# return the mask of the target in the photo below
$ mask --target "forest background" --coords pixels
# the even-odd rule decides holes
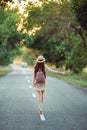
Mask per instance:
[[[33,66],[36,58],[39,54],[43,54],[46,59],[46,63],[48,64],[55,69],[59,70],[63,70],[67,72],[66,74],[67,75],[62,77],[57,74],[53,76],[59,77],[69,81],[69,82],[73,82],[82,86],[87,87],[87,33],[87,0],[77,0],[79,1],[73,0],[31,0],[17,0],[19,1],[13,0],[1,0],[0,5],[0,65],[2,70],[2,66],[6,66],[12,63],[15,59],[21,59],[22,62],[27,62],[29,66]]]

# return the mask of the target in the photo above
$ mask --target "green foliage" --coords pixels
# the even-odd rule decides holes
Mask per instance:
[[[24,61],[26,61],[28,64],[28,66],[33,66],[34,64],[34,59],[33,55],[27,53],[27,55],[26,53],[23,57]]]
[[[34,62],[36,58],[35,57],[35,50],[29,49],[26,47],[24,47],[20,49],[22,53],[21,56],[21,57],[23,60],[23,61],[28,63],[28,66],[30,66],[34,65]]]
[[[65,52],[66,48],[65,45],[66,41],[64,42],[63,43],[64,36],[65,38],[67,28],[66,25],[67,19],[69,19],[70,14],[68,10],[70,7],[69,8],[69,3],[59,6],[61,5],[55,2],[51,1],[47,3],[43,3],[42,6],[34,7],[34,6],[29,10],[28,21],[27,28],[29,29],[33,29],[35,27],[39,27],[41,28],[37,31],[36,32],[34,36],[33,35],[34,40],[33,44],[30,45],[30,47],[40,49],[38,50],[42,50],[43,54],[46,58],[48,62],[53,63],[55,63],[57,67],[62,66],[64,64],[65,58]],[[66,9],[67,7],[67,12],[64,11],[64,7]]]
[[[87,0],[77,0],[79,1],[73,0],[72,2],[74,11],[75,13],[76,18],[80,25],[81,25],[83,29],[87,30]]]
[[[29,11],[28,19],[26,20],[28,20],[27,24],[27,28],[30,28],[28,29],[35,27],[40,27],[47,23],[48,19],[49,21],[52,16],[53,15],[49,13],[52,13],[52,9],[53,7],[51,3],[47,4],[44,3],[42,6],[32,6]]]
[[[84,27],[83,26],[80,21],[78,20],[75,19],[79,18],[77,16],[77,14],[80,18],[80,14],[77,13],[80,12],[79,9],[81,9],[81,15],[84,13],[84,17],[85,19],[86,13],[83,12],[81,8],[80,7],[84,8],[83,7],[84,3],[82,0],[79,4],[79,1],[76,1],[60,0],[61,3],[57,2],[59,1],[54,2],[53,0],[49,0],[45,1],[44,0],[40,0],[41,3],[42,1],[41,5],[34,5],[31,1],[27,8],[28,14],[28,15],[27,19],[24,19],[24,27],[28,28],[27,29],[27,32],[31,30],[32,34],[30,37],[28,34],[23,34],[23,39],[22,39],[25,46],[29,48],[30,47],[34,49],[34,53],[36,48],[37,49],[45,56],[47,60],[45,61],[52,63],[53,63],[57,66],[55,67],[60,67],[65,66],[67,70],[68,69],[69,69],[74,72],[78,72],[82,70],[87,64],[85,61],[87,61],[86,56],[86,48],[85,50],[86,42],[87,37],[86,39],[87,32],[82,29],[81,26],[83,27],[83,28],[86,27],[86,24],[84,24]],[[30,54],[26,54],[28,55],[24,56],[24,59],[28,60],[27,57],[29,57]],[[79,54],[79,49],[81,52],[80,56]],[[5,45],[6,42],[5,41],[3,45]],[[86,20],[82,20],[83,18],[80,20],[85,21]],[[20,40],[19,38],[19,40],[17,39],[19,42]],[[71,7],[73,7],[73,11],[72,8]]]
[[[19,52],[18,53],[19,49],[19,43],[22,37],[22,36],[21,32],[18,32],[17,29],[17,25],[20,19],[19,19],[17,15],[17,11],[15,10],[6,10],[1,7],[0,8],[0,64],[3,65],[7,65],[12,62],[12,60]]]
[[[34,42],[32,37],[28,36],[30,35],[26,33],[24,34],[23,35],[23,40],[24,40],[23,42],[24,46],[28,47],[27,48],[31,46],[33,43]]]
[[[81,71],[85,66],[86,68],[87,62],[87,56],[86,49],[81,45],[83,44],[79,43],[73,46],[75,47],[72,49],[72,58],[71,56],[72,64],[72,68],[73,72],[77,73]],[[78,48],[78,49],[77,50],[77,48]]]

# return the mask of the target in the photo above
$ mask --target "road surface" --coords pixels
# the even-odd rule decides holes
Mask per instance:
[[[32,86],[33,71],[32,69],[24,68],[14,65],[12,65],[13,70],[8,74],[4,76],[0,77],[0,130],[87,130],[87,91],[84,90],[79,87],[74,86],[67,83],[59,79],[54,78],[50,77],[47,77],[47,88],[44,97],[44,102],[43,107],[44,113],[44,117],[41,117],[38,112],[37,94],[34,90]]]

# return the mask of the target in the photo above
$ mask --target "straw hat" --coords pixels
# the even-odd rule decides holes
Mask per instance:
[[[36,59],[36,62],[41,63],[45,62],[45,58],[41,55],[37,57],[39,58]]]

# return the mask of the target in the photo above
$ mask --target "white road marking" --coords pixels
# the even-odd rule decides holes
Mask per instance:
[[[30,83],[30,80],[28,80],[28,83]]]
[[[40,117],[42,121],[45,121],[46,120],[44,114],[40,114]]]
[[[34,93],[32,93],[33,97],[36,98],[36,94]]]
[[[31,84],[29,87],[32,88]]]

